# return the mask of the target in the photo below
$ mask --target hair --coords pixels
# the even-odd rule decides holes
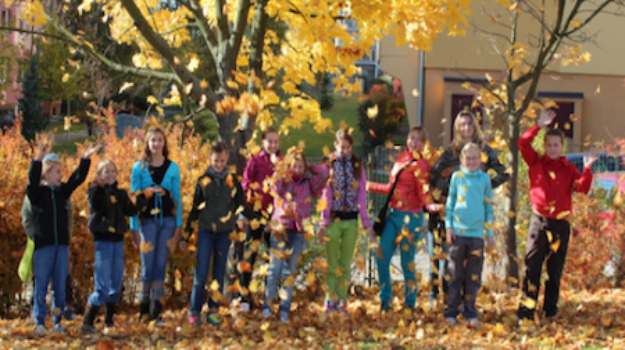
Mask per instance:
[[[463,147],[465,142],[462,137],[459,131],[460,123],[461,118],[470,118],[472,125],[474,129],[474,134],[472,138],[472,142],[476,144],[480,150],[483,146],[484,140],[480,125],[474,113],[469,110],[463,110],[458,113],[454,122],[453,130],[454,132],[453,140],[451,146],[452,149],[457,156]]]
[[[211,146],[210,154],[211,153],[212,154],[217,153],[228,152],[228,147],[226,143],[222,141],[215,141]]]
[[[426,131],[420,126],[415,126],[411,128],[408,134],[409,135],[413,133],[414,132],[418,132],[421,138],[421,140],[424,144],[425,143],[428,141],[428,135]]]
[[[261,140],[265,140],[268,134],[275,133],[279,135],[279,132],[277,128],[273,126],[268,126],[262,131],[261,136]]]
[[[564,145],[564,134],[561,130],[554,128],[548,128],[544,135],[544,142],[546,142],[548,136],[556,136],[560,138],[562,145]]]
[[[104,171],[104,170],[107,165],[111,165],[115,170],[116,172],[118,171],[116,166],[114,162],[110,159],[102,159],[98,164],[96,169],[96,173],[97,175],[101,175],[102,171]]]
[[[353,143],[354,143],[352,135],[350,133],[343,129],[339,129],[336,133],[335,136],[335,140],[333,140],[337,143],[340,143],[341,141],[345,141],[349,142],[353,147]]]
[[[460,158],[463,159],[464,159],[467,154],[473,151],[477,151],[479,156],[481,150],[480,148],[476,143],[470,142],[466,144],[465,144],[462,149],[460,154]]]
[[[158,127],[151,127],[147,132],[145,138],[145,145],[144,152],[142,158],[144,162],[149,164],[151,160],[152,156],[152,152],[150,150],[149,145],[149,141],[152,136],[156,133],[160,133],[163,137],[164,141],[163,151],[163,156],[167,159],[169,154],[167,138],[165,132],[162,128]]]
[[[42,177],[55,165],[62,166],[62,165],[59,161],[53,160],[45,160],[47,161],[43,162],[42,169]]]

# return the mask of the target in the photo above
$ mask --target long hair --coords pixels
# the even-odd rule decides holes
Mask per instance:
[[[454,132],[453,140],[451,144],[452,149],[457,156],[460,152],[465,143],[459,131],[461,118],[470,118],[470,120],[474,130],[474,133],[471,142],[475,143],[480,149],[482,149],[484,142],[483,134],[481,130],[481,127],[474,113],[468,110],[463,110],[458,113],[454,122],[453,128]]]
[[[145,138],[145,143],[144,152],[141,158],[144,164],[150,164],[152,156],[152,153],[149,147],[149,141],[152,136],[156,133],[160,133],[164,140],[164,144],[162,153],[166,160],[169,154],[168,147],[168,143],[167,138],[165,132],[162,128],[158,127],[151,127],[147,132]]]

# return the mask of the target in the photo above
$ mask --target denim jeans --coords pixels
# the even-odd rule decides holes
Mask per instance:
[[[230,236],[230,232],[214,233],[203,230],[199,230],[196,246],[197,250],[196,257],[196,267],[191,298],[191,302],[189,314],[192,316],[199,316],[203,305],[205,301],[205,286],[211,261],[211,257],[214,257],[213,266],[212,277],[219,285],[218,292],[223,292],[224,278],[229,248],[231,243]],[[219,307],[219,303],[210,298],[209,305],[211,311],[216,311]]]
[[[276,238],[275,234],[271,233],[270,243],[272,250],[285,251],[292,249],[292,253],[284,260],[280,259],[272,253],[270,253],[271,261],[268,273],[266,287],[264,308],[269,308],[268,299],[275,300],[278,290],[278,285],[282,277],[285,281],[291,275],[295,276],[296,269],[299,258],[304,248],[305,240],[304,235],[295,231],[287,231],[286,234],[282,234],[280,239]],[[282,312],[289,312],[290,310],[294,284],[282,287],[286,293],[286,297],[281,300],[279,308]]]
[[[142,271],[141,275],[141,279],[144,284],[148,284],[155,281],[164,282],[165,278],[167,261],[170,253],[166,242],[173,237],[176,229],[176,217],[163,217],[161,225],[157,219],[147,218],[141,220],[140,234],[142,238],[142,242],[149,243],[154,247],[148,252],[141,252]]]
[[[431,290],[429,294],[429,299],[432,301],[437,298],[441,289],[445,295],[447,291],[447,281],[446,277],[447,259],[434,259],[435,254],[434,251],[435,247],[440,247],[443,252],[447,254],[448,252],[448,248],[445,240],[441,238],[440,245],[436,242],[434,234],[429,230],[427,234],[428,254],[431,262],[430,267],[430,278]],[[439,275],[443,275],[442,282],[439,283]]]
[[[401,264],[404,277],[405,293],[405,304],[411,307],[415,307],[417,290],[417,283],[415,275],[416,265],[415,260],[416,246],[420,239],[424,215],[423,213],[413,213],[401,211],[391,208],[382,233],[379,244],[379,253],[377,259],[380,290],[380,299],[382,303],[390,303],[392,299],[392,284],[390,270],[390,263],[397,245],[395,241],[405,227],[410,234],[414,235],[411,240],[405,237],[399,241]]]
[[[69,253],[68,246],[63,245],[61,246],[48,246],[36,250],[34,254],[35,282],[33,315],[38,325],[45,325],[46,309],[46,296],[50,279],[52,279],[53,297],[51,313],[55,323],[59,323],[64,313],[66,298],[65,292],[68,269],[68,257]],[[54,315],[54,311],[57,307],[61,313]]]
[[[122,281],[122,277],[124,266],[124,242],[95,241],[95,256],[94,279],[95,289],[93,293],[89,296],[88,301],[91,305],[97,306],[101,306],[107,303],[118,303],[121,291]]]

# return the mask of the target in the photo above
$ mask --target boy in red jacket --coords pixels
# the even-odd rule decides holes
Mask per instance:
[[[567,219],[571,212],[571,199],[572,191],[588,193],[592,183],[591,165],[598,159],[597,152],[593,147],[589,153],[584,155],[584,169],[583,174],[562,155],[564,137],[561,131],[554,129],[547,130],[544,139],[545,155],[539,155],[530,145],[540,129],[551,124],[556,115],[554,111],[543,113],[537,124],[529,129],[519,138],[518,145],[524,159],[529,166],[530,188],[530,197],[532,204],[533,214],[528,233],[523,285],[522,286],[524,295],[517,312],[519,319],[533,319],[540,286],[540,279],[543,262],[547,260],[548,279],[545,283],[545,297],[543,309],[548,317],[556,317],[561,275],[564,267],[570,234],[570,225]]]

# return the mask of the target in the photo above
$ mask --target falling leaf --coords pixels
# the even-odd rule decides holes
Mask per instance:
[[[570,213],[570,211],[568,210],[564,211],[563,211],[559,213],[556,217],[556,219],[561,220],[567,217]]]
[[[511,219],[515,217],[516,215],[517,214],[513,211],[509,211],[508,213],[508,217]]]
[[[559,239],[550,245],[551,249],[555,252],[557,252],[560,246],[561,242]]]
[[[373,106],[368,108],[366,114],[367,112],[367,116],[371,119],[373,119],[377,117],[379,112],[378,106],[377,104]]]
[[[154,250],[154,247],[150,241],[146,241],[148,242],[142,240],[140,247],[140,252],[146,254]]]
[[[125,82],[120,88],[118,92],[120,94],[121,94],[126,90],[134,86],[134,83],[132,82]]]

